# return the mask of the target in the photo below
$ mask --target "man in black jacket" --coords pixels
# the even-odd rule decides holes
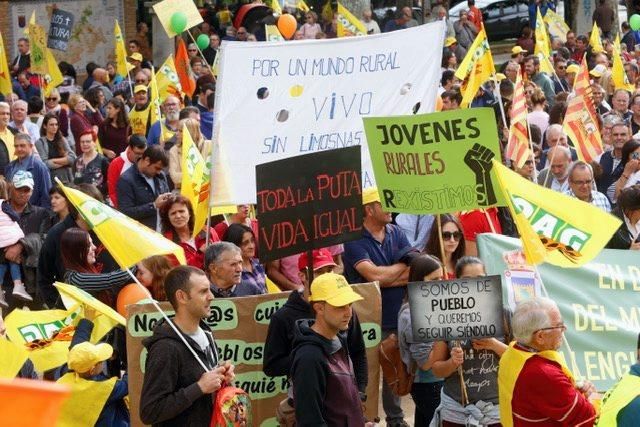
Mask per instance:
[[[210,290],[209,281],[202,270],[189,266],[180,266],[169,272],[165,280],[164,286],[167,297],[176,312],[173,322],[177,331],[164,321],[160,321],[154,329],[154,334],[142,342],[148,351],[140,404],[140,416],[143,423],[155,426],[208,426],[212,419],[214,394],[221,388],[223,383],[232,384],[234,377],[234,366],[228,362],[220,363],[211,330],[201,319],[210,315],[210,304],[214,297]],[[197,355],[198,362],[183,340],[183,338]],[[202,364],[208,369],[204,370]]]
[[[117,198],[120,211],[126,215],[140,222],[153,230],[160,231],[160,222],[158,210],[169,198],[170,194],[167,179],[162,169],[168,166],[168,158],[163,148],[159,146],[149,146],[145,151],[140,160],[123,173],[117,183]]]
[[[353,426],[364,426],[365,422],[355,376],[349,355],[345,331],[352,317],[352,303],[362,299],[351,287],[343,276],[332,273],[326,273],[315,279],[311,285],[311,294],[309,299],[315,313],[315,320],[305,319],[296,322],[293,358],[291,373],[293,387],[296,425],[300,427],[325,425],[332,426],[342,425]]]
[[[617,200],[618,204],[617,208],[613,212],[622,222],[619,228],[613,235],[606,247],[610,249],[635,250],[640,250],[640,183],[629,187],[622,190]]]

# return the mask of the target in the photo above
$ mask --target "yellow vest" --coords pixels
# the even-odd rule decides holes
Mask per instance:
[[[96,423],[107,401],[115,386],[117,380],[116,376],[105,381],[94,381],[81,378],[73,372],[69,372],[56,381],[58,383],[70,386],[72,391],[71,397],[65,401],[60,412],[57,427],[94,426]]]
[[[572,375],[568,368],[562,355],[556,351],[550,350],[535,353],[524,351],[514,348],[515,342],[514,340],[500,358],[498,374],[499,400],[500,420],[503,427],[513,427],[512,399],[516,382],[527,360],[534,356],[538,356],[555,362],[559,364],[563,372],[573,385],[574,380]]]
[[[14,142],[14,136],[12,132],[7,128],[4,133],[0,133],[0,139],[5,142],[9,157],[9,161],[15,160],[14,159],[15,155]]]
[[[600,417],[597,423],[597,427],[613,427],[617,426],[617,414],[633,400],[640,395],[640,377],[628,373],[622,377],[620,381],[609,390],[605,395],[602,402]]]
[[[147,134],[147,127],[149,120],[151,104],[150,102],[145,110],[138,111],[134,108],[129,112],[129,116],[132,132],[132,134],[138,134],[146,136]]]

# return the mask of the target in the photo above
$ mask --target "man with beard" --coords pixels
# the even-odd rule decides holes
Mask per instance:
[[[164,114],[165,120],[160,119],[152,125],[149,131],[147,139],[150,146],[159,144],[162,145],[165,150],[169,148],[165,144],[174,137],[179,125],[180,100],[174,96],[167,96],[162,107]]]

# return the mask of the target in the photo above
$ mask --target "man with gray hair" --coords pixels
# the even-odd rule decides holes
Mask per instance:
[[[559,192],[564,193],[569,190],[568,174],[569,168],[572,162],[571,152],[568,147],[561,145],[556,145],[548,151],[547,155],[549,159],[549,167],[542,170],[538,176],[538,184]]]
[[[569,167],[568,178],[570,190],[565,193],[570,196],[591,204],[607,212],[611,212],[611,206],[609,201],[605,195],[595,190],[592,166],[584,161],[576,161]]]
[[[29,201],[33,205],[45,208],[50,208],[49,190],[51,189],[52,185],[49,169],[39,158],[34,155],[35,149],[31,141],[30,135],[23,133],[19,133],[14,136],[13,146],[16,159],[10,162],[5,169],[5,176],[7,180],[13,180],[15,175],[21,175],[23,182],[30,182],[33,192]]]
[[[511,343],[500,359],[498,373],[500,418],[503,425],[523,426],[528,425],[551,425],[564,426],[593,425],[596,413],[591,401],[600,397],[591,383],[587,381],[576,383],[564,360],[557,351],[562,344],[563,334],[566,329],[559,310],[555,302],[547,298],[538,297],[522,302],[517,306],[512,318],[512,329],[515,341]]]
[[[209,279],[211,286],[211,290],[215,297],[220,298],[224,298],[264,294],[262,290],[256,286],[252,286],[249,282],[241,282],[243,266],[241,251],[235,244],[228,242],[215,242],[206,249],[204,257],[204,269]]]
[[[40,138],[40,131],[39,127],[28,119],[28,104],[23,100],[17,100],[11,104],[11,117],[12,121],[8,124],[19,132],[28,134],[31,136],[31,140],[33,144]]]

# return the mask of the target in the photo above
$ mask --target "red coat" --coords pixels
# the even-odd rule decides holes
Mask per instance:
[[[172,231],[167,231],[164,235],[166,238],[181,246],[184,250],[186,260],[188,265],[202,269],[204,269],[204,246],[206,241],[206,235],[203,229],[195,238],[195,248],[189,244],[180,241],[178,236]],[[220,238],[213,228],[210,228],[210,234],[209,241],[210,243],[219,242]],[[200,248],[203,248],[202,252]]]

